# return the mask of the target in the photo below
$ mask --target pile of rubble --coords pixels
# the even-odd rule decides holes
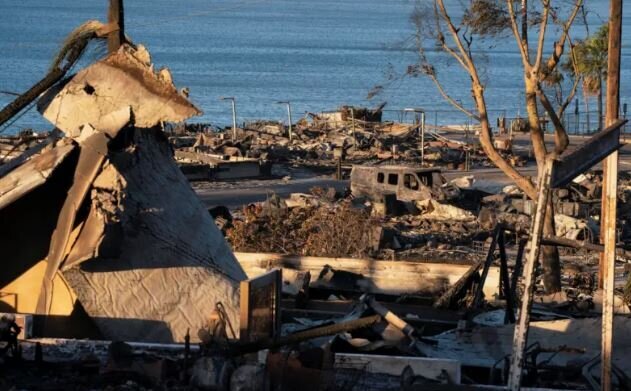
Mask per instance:
[[[369,111],[345,106],[337,113],[310,116],[289,132],[283,126],[262,122],[228,133],[205,133],[167,138],[162,123],[182,122],[200,111],[175,87],[168,70],[155,71],[146,49],[124,41],[107,56],[66,79],[55,66],[46,80],[56,79],[41,93],[19,96],[22,106],[38,97],[38,109],[57,129],[44,137],[25,133],[0,145],[12,157],[0,167],[0,219],[0,245],[7,261],[0,279],[0,333],[0,388],[112,389],[317,390],[451,389],[470,385],[506,385],[519,298],[531,291],[520,284],[526,240],[534,205],[512,186],[496,190],[469,177],[447,182],[438,169],[398,165],[353,166],[350,194],[318,188],[283,199],[275,195],[235,213],[221,207],[207,211],[182,173],[195,174],[204,163],[220,175],[229,163],[241,178],[251,173],[246,165],[262,161],[417,161],[420,153],[429,165],[464,166],[488,164],[474,148],[430,132],[424,145],[419,144],[419,126],[381,122],[381,107]],[[525,352],[523,385],[545,388],[595,389],[600,336],[595,332],[605,299],[595,284],[596,263],[565,253],[563,291],[547,296],[536,278],[531,330]],[[554,191],[557,236],[543,238],[542,243],[597,250],[600,178],[591,174],[576,178],[571,185]],[[615,294],[616,331],[613,370],[618,388],[629,388],[631,341],[627,332],[631,283]],[[83,49],[62,51],[70,69],[89,40],[120,32],[120,27],[91,22],[79,32]],[[618,217],[624,222],[631,218],[629,177],[620,185]],[[623,247],[615,271],[620,276],[628,272],[629,253]],[[222,233],[239,252],[233,253]]]
[[[488,240],[489,234],[499,223],[514,233],[517,243],[520,236],[528,233],[534,208],[533,202],[513,186],[497,187],[494,191],[491,186],[478,187],[474,177],[463,177],[450,182],[451,186],[459,188],[461,195],[446,199],[438,193],[419,193],[419,199],[407,199],[399,194],[394,201],[394,206],[383,200],[384,195],[375,190],[367,196],[354,173],[351,177],[352,194],[336,194],[335,190],[312,189],[312,194],[293,194],[286,200],[274,195],[264,203],[249,206],[235,213],[228,237],[234,249],[238,251],[341,257],[372,257],[380,259],[408,259],[414,257],[441,259],[440,253],[446,251],[446,256],[453,256],[453,251],[474,255],[481,242]],[[553,197],[556,209],[555,221],[556,237],[579,242],[597,243],[599,234],[598,217],[600,209],[599,175],[580,176],[566,188],[554,190]],[[628,217],[627,208],[628,189],[623,185],[620,189],[620,210],[621,227]],[[337,242],[350,241],[354,245],[346,247],[333,244],[340,233]],[[384,170],[391,171],[399,166],[386,166]],[[628,235],[628,230],[624,227],[621,235]],[[325,231],[331,238],[321,236]]]
[[[224,160],[253,159],[272,164],[293,164],[332,167],[340,161],[344,164],[373,164],[387,162],[416,163],[422,159],[425,167],[440,167],[463,170],[493,166],[477,143],[471,143],[450,139],[436,132],[427,130],[422,136],[421,125],[381,121],[378,115],[351,118],[348,114],[350,107],[344,106],[338,112],[322,114],[309,114],[290,128],[279,123],[268,121],[258,121],[245,124],[243,128],[233,129],[227,128],[222,131],[193,132],[170,136],[178,158],[205,163],[209,156]],[[507,148],[501,152],[516,166],[525,164],[527,157],[516,155]],[[355,113],[370,111],[362,108],[352,108]]]
[[[428,253],[438,253],[448,250],[459,250],[466,253],[460,246],[471,245],[473,239],[486,239],[488,232],[482,230],[473,214],[460,208],[434,202],[426,203],[426,209],[418,214],[382,215],[380,204],[363,197],[342,196],[331,189],[326,191],[315,187],[310,194],[293,193],[286,200],[274,195],[261,204],[253,204],[235,212],[231,218],[231,225],[227,230],[227,237],[235,251],[248,252],[266,252],[315,256],[390,259],[399,259],[399,254],[406,254],[404,258],[413,256],[414,250],[423,249]]]
[[[23,130],[14,136],[5,136],[0,138],[0,164],[4,167],[12,160],[25,154],[31,154],[35,153],[44,146],[43,144],[50,135],[49,132],[37,133],[32,130]]]
[[[363,257],[373,255],[373,242],[379,238],[373,238],[375,230],[380,226],[380,222],[371,218],[366,206],[354,204],[349,200],[333,200],[305,194],[293,194],[286,201],[273,194],[264,204],[246,207],[232,221],[232,228],[228,229],[227,236],[235,251],[258,252],[266,252],[337,257]]]

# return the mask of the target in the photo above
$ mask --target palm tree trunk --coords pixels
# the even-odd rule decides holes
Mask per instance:
[[[584,91],[584,102],[585,106],[586,124],[586,133],[588,133],[591,125],[590,123],[590,119],[589,110],[590,109],[589,104],[589,96],[585,90]]]
[[[598,78],[598,131],[602,130],[603,128],[603,95],[602,82],[602,78],[600,75]]]

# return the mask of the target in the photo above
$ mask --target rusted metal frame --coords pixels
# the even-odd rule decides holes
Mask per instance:
[[[108,23],[113,29],[108,35],[108,52],[111,53],[116,52],[125,41],[124,28],[124,13],[123,0],[110,0],[109,4],[108,19]]]
[[[506,306],[504,323],[515,323],[514,303],[514,299],[510,283],[505,245],[504,231],[499,232],[498,243],[500,257],[500,282],[502,289],[499,291],[503,294],[506,301]]]
[[[282,282],[282,269],[277,268],[261,276],[240,283],[240,340],[243,342],[250,342],[250,329],[252,325],[252,315],[254,308],[252,308],[252,294],[263,288],[271,286],[273,303],[271,310],[272,316],[272,329],[269,338],[276,339],[280,336],[281,316]]]
[[[486,279],[488,275],[489,269],[492,264],[494,260],[494,254],[497,247],[498,242],[498,238],[503,229],[501,224],[498,224],[494,231],[489,249],[483,267],[479,283],[477,287],[472,305],[472,308],[479,308],[481,305],[483,297],[483,289]]]
[[[538,194],[537,205],[531,230],[527,256],[523,271],[524,285],[524,290],[522,298],[521,306],[514,332],[511,361],[510,366],[508,388],[511,390],[519,390],[521,381],[525,349],[528,336],[530,317],[530,311],[532,306],[536,281],[536,267],[540,253],[546,209],[550,193],[550,187],[553,171],[553,166],[554,160],[547,156],[538,179]]]
[[[508,275],[508,271],[506,258],[506,254],[504,246],[504,234],[502,231],[501,237],[498,237],[498,248],[500,255],[500,268],[499,291],[499,298],[503,299],[507,296],[507,292],[510,288],[510,283]]]
[[[469,268],[460,278],[456,283],[452,284],[450,288],[433,304],[433,308],[449,308],[456,297],[460,296],[468,283],[478,271],[482,267],[486,260],[480,260],[479,262]]]
[[[592,370],[601,364],[600,354],[593,358],[584,365],[583,366],[581,371],[583,376],[588,382],[592,389],[597,390],[602,387],[600,383],[596,380],[592,374]],[[612,373],[616,375],[620,389],[628,389],[631,382],[628,376],[614,364],[612,364]]]

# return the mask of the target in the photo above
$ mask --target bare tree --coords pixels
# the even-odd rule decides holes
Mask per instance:
[[[542,169],[547,154],[560,154],[567,148],[569,141],[566,130],[561,120],[563,113],[576,93],[576,79],[566,99],[558,99],[556,109],[543,88],[553,83],[560,83],[558,66],[570,41],[570,29],[583,5],[583,0],[562,1],[558,0],[539,0],[530,4],[528,0],[462,0],[450,2],[449,10],[444,0],[434,0],[429,4],[418,4],[411,18],[415,29],[415,45],[418,52],[419,62],[408,69],[408,74],[425,76],[432,80],[439,92],[450,104],[478,121],[480,125],[480,144],[491,161],[511,179],[531,199],[536,199],[536,188],[530,179],[516,170],[494,147],[492,130],[485,95],[485,86],[474,44],[486,37],[513,37],[522,62],[526,110],[531,142],[538,168]],[[469,78],[475,111],[471,113],[458,101],[452,97],[441,82],[436,67],[428,60],[427,51],[437,47],[441,53],[452,59]],[[559,292],[561,288],[559,255],[556,247],[546,246],[543,250],[543,280],[547,293]],[[544,142],[544,131],[540,123],[541,107],[550,119],[554,127],[554,151],[548,151]],[[554,235],[554,212],[552,202],[547,207],[544,235]],[[533,30],[537,31],[536,39],[532,43],[528,33]],[[545,56],[546,44],[551,42],[549,55]],[[549,35],[556,34],[553,41]]]

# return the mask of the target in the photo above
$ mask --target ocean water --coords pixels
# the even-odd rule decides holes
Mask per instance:
[[[144,44],[151,52],[155,66],[170,68],[177,86],[190,88],[190,99],[205,113],[191,121],[225,125],[231,122],[230,104],[219,100],[220,96],[236,96],[239,122],[260,118],[286,120],[285,107],[276,103],[280,100],[291,100],[294,121],[308,112],[332,110],[343,104],[374,106],[387,101],[388,118],[399,119],[398,110],[407,107],[422,107],[441,123],[465,121],[441,99],[433,85],[423,78],[387,83],[389,71],[401,72],[415,60],[415,53],[402,47],[413,31],[408,18],[416,2],[403,0],[126,0],[126,34],[135,42]],[[108,0],[0,0],[0,91],[23,92],[43,76],[62,40],[75,27],[89,19],[106,20]],[[490,111],[511,116],[523,111],[521,64],[514,42],[510,39],[480,42],[477,51],[487,84],[487,99]],[[433,55],[446,88],[467,106],[471,106],[469,81],[456,66],[444,62]],[[623,102],[630,95],[631,59],[631,9],[627,6],[624,15],[622,90]],[[49,126],[33,108],[8,127],[7,132],[13,132],[25,127],[48,130]],[[608,0],[588,0],[588,21],[594,30],[607,19]],[[387,88],[377,97],[370,100],[366,96],[374,86],[385,84]],[[11,96],[0,93],[0,107],[11,101]],[[575,37],[584,35],[584,27],[577,23]]]

